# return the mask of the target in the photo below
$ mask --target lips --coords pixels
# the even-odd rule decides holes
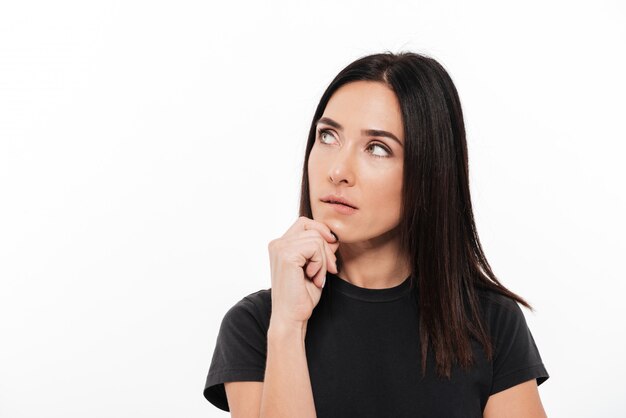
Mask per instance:
[[[320,200],[327,203],[338,203],[355,209],[359,209],[357,207],[348,200],[347,199],[337,195],[329,195],[322,197]]]

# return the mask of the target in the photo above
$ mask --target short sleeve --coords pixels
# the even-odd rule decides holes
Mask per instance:
[[[491,326],[494,345],[493,372],[492,387],[489,395],[494,394],[534,378],[537,380],[538,386],[548,379],[549,375],[544,365],[538,349],[521,308],[515,300],[503,296],[498,298],[492,309]]]
[[[236,381],[264,381],[267,347],[267,332],[264,328],[262,314],[259,309],[250,299],[244,298],[228,310],[221,323],[203,393],[204,397],[215,406],[225,411],[230,411],[223,382]]]

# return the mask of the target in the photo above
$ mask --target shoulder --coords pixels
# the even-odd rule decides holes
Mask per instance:
[[[271,289],[262,289],[243,297],[238,303],[249,308],[254,307],[254,309],[264,312],[271,312]]]
[[[549,376],[545,367],[531,331],[528,326],[524,313],[516,300],[492,290],[479,289],[478,294],[483,316],[494,345],[492,368],[493,372],[493,380],[490,394],[496,393],[536,377],[538,385],[544,382]]]
[[[489,289],[477,288],[477,295],[480,302],[480,306],[484,316],[489,322],[495,322],[503,320],[524,319],[524,314],[518,302],[514,299],[508,296]]]
[[[245,296],[229,308],[224,317],[224,323],[234,323],[238,325],[245,323],[252,323],[263,329],[269,328],[269,321],[271,314],[271,289],[262,289]]]
[[[225,382],[241,381],[263,381],[266,361],[267,333],[271,311],[270,289],[264,289],[246,295],[231,306],[223,317],[219,330],[204,390],[204,395],[207,400],[225,411],[229,411],[228,403],[224,385]]]
[[[250,347],[255,347],[260,350],[264,347],[269,327],[271,312],[271,301],[269,297],[269,290],[261,290],[250,294],[242,298],[229,308],[223,317],[218,331],[217,344],[219,351],[225,356],[229,354],[219,347],[227,347],[226,351],[232,354],[237,350],[245,350]],[[246,355],[243,351],[240,355]]]
[[[491,309],[499,309],[516,310],[516,307],[519,307],[517,301],[510,297],[502,294],[494,290],[480,287],[477,287],[476,290],[478,296],[484,308]]]
[[[515,299],[492,290],[483,288],[477,290],[478,298],[480,302],[480,307],[484,323],[487,327],[492,339],[496,340],[509,339],[517,334],[529,332],[526,318],[521,306]]]

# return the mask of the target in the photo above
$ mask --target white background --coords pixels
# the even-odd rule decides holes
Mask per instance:
[[[618,417],[626,410],[623,385],[626,306],[624,302],[625,211],[625,7],[620,1],[434,2],[265,2],[143,1],[25,1],[3,2],[0,11],[0,417],[228,417],[201,396],[222,315],[243,296],[271,286],[267,246],[296,220],[304,145],[315,106],[329,82],[349,62],[374,52],[411,50],[432,55],[448,70],[460,93],[467,126],[472,194],[479,234],[492,267],[504,284],[534,305],[536,313],[524,312],[551,377],[539,390],[549,417]]]

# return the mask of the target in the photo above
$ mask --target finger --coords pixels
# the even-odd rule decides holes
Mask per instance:
[[[303,230],[315,230],[319,231],[321,235],[325,238],[327,242],[335,243],[339,241],[338,240],[329,227],[325,224],[321,222],[302,216],[287,230],[287,232],[283,235],[289,235],[301,232]]]
[[[297,234],[301,232],[305,229],[304,225],[309,221],[313,221],[311,219],[304,216],[301,216],[297,218],[297,219],[287,230],[284,234],[283,236],[287,236]]]
[[[310,261],[306,268],[305,272],[310,279],[314,282],[325,272],[326,258],[324,255],[324,251],[322,241],[318,235],[317,237],[309,241],[306,245],[310,246],[313,252],[310,257]]]
[[[324,245],[324,249],[326,256],[327,264],[328,271],[330,271],[335,274],[337,274],[338,273],[336,264],[336,260],[337,258],[330,244],[322,240],[322,241]],[[338,245],[338,243],[334,245]]]
[[[333,243],[337,242],[335,236],[327,225],[323,223],[313,220],[304,220],[304,230],[315,230],[319,231],[320,235],[325,239],[325,241]]]
[[[304,228],[308,230],[312,229],[318,232],[323,238],[325,257],[325,271],[330,271],[336,274],[338,271],[336,267],[336,257],[334,253],[337,249],[340,243],[335,238],[335,236],[328,226],[320,222],[314,221],[311,223],[305,221]]]
[[[319,234],[319,230],[308,230],[301,233],[301,236],[305,236],[310,239],[320,240],[319,241],[323,246],[322,250],[326,260],[326,265],[328,270],[336,274],[338,271],[336,265],[336,258],[335,252],[339,244],[340,243],[327,243]]]
[[[319,249],[320,253],[322,256],[322,266],[317,273],[314,279],[314,283],[320,288],[322,288],[322,284],[326,275],[328,267],[328,262],[327,257],[325,254],[325,246],[326,244],[324,240],[317,240],[320,244]]]

